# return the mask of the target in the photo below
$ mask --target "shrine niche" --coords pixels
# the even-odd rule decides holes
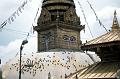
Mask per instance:
[[[74,7],[70,7],[65,13],[65,21],[69,23],[80,24],[80,19],[77,15],[75,10]]]
[[[38,25],[43,24],[50,22],[51,18],[51,16],[49,12],[46,8],[43,8],[41,12],[41,14],[39,18],[38,19],[37,25],[38,23]]]

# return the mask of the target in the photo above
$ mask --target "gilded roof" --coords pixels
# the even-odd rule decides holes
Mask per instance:
[[[79,79],[89,79],[87,78],[91,79],[95,78],[93,79],[98,78],[96,79],[100,78],[104,78],[104,79],[108,78],[108,79],[112,78],[116,78],[117,74],[118,70],[119,72],[120,66],[120,62],[110,62],[112,63],[108,62],[102,62],[94,64],[79,72],[73,75],[71,75],[66,79],[76,79],[76,75],[78,78]]]
[[[98,44],[103,43],[116,41],[120,41],[120,30],[115,30],[117,31],[111,31],[101,36],[90,41],[85,44],[86,45]]]
[[[113,23],[111,28],[113,29],[111,31],[107,33],[92,40],[86,43],[85,46],[94,45],[106,43],[113,42],[120,41],[120,29],[119,25],[116,14],[117,14],[115,10],[114,14]]]

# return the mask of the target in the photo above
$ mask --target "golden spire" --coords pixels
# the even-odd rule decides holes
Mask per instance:
[[[111,28],[113,29],[111,30],[116,30],[120,29],[119,24],[117,18],[116,14],[117,15],[116,10],[115,9],[114,14],[113,23]]]

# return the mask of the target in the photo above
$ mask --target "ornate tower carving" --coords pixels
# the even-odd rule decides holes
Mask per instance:
[[[38,49],[39,53],[41,51],[46,51],[52,49],[66,49],[79,50],[80,48],[80,31],[85,27],[83,26],[82,26],[80,22],[80,18],[78,17],[76,13],[74,1],[72,0],[44,0],[42,6],[42,8],[40,16],[38,19],[37,25],[34,29],[38,32]]]

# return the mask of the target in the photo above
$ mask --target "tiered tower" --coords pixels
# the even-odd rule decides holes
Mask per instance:
[[[80,31],[85,27],[83,26],[82,26],[80,22],[80,18],[78,17],[76,13],[74,1],[72,0],[44,0],[42,6],[42,8],[40,16],[39,16],[37,24],[39,24],[34,28],[38,33],[38,49],[39,53],[41,51],[47,51],[51,49],[66,49],[79,50],[80,48],[81,41],[80,40]]]

